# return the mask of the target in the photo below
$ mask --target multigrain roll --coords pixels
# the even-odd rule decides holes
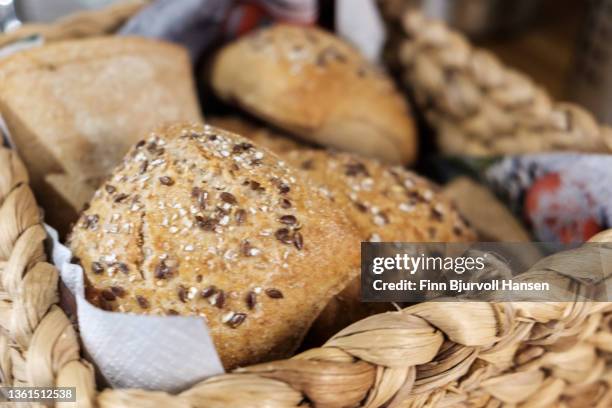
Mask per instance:
[[[212,72],[212,86],[219,96],[229,102],[235,103],[254,115],[314,143],[377,158],[390,163],[410,163],[416,158],[417,142],[413,121],[405,99],[396,89],[391,79],[370,63],[351,46],[331,34],[316,28],[285,25],[274,25],[237,40],[221,50],[214,62]]]
[[[343,210],[360,232],[360,241],[383,242],[467,242],[475,240],[475,234],[455,208],[454,204],[440,192],[438,187],[429,181],[398,166],[385,165],[374,159],[369,159],[346,153],[336,153],[327,151],[302,149],[284,155],[285,160],[299,169],[316,184],[322,193]],[[311,331],[308,341],[315,342],[328,338],[342,328],[369,315],[390,310],[392,305],[388,303],[361,303],[360,279],[356,278],[349,283],[342,292],[333,298],[318,318]],[[360,242],[354,242],[353,246],[358,246]]]
[[[320,191],[345,210],[346,214],[357,227],[364,241],[381,242],[461,242],[474,240],[475,235],[455,208],[454,204],[439,191],[439,186],[399,166],[389,166],[374,160],[346,153],[319,150],[303,149],[282,156],[286,161],[299,169],[319,186]]]
[[[282,156],[291,151],[312,146],[304,144],[288,135],[257,124],[252,121],[239,116],[218,116],[216,117],[211,117],[206,120],[207,124],[239,134],[251,140],[256,144]]]
[[[285,356],[294,351],[312,322],[330,299],[359,272],[359,246],[346,244],[360,240],[354,228],[330,202],[303,182],[297,172],[286,166],[273,154],[256,147],[245,138],[209,126],[197,125],[173,125],[153,133],[150,138],[138,143],[95,196],[71,234],[69,245],[84,267],[87,280],[87,298],[106,310],[161,315],[197,315],[205,317],[223,364],[227,368]]]

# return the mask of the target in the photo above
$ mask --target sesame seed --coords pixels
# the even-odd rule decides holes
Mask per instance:
[[[149,307],[149,302],[146,297],[140,295],[136,295],[136,302],[138,302],[138,306],[139,306],[144,309],[148,309]]]
[[[402,211],[406,212],[410,212],[414,210],[415,208],[415,206],[409,203],[402,203],[399,205],[399,209]]]
[[[198,292],[198,289],[195,287],[190,287],[187,295],[188,299],[194,299],[196,296]]]
[[[221,321],[224,323],[225,323],[229,322],[232,317],[233,317],[235,313],[232,311],[230,311],[222,315]]]
[[[373,233],[368,240],[370,242],[381,242],[381,238],[379,234],[375,233]]]
[[[116,190],[117,189],[113,186],[109,184],[106,184],[104,188],[109,194],[113,194]]]
[[[379,226],[383,226],[387,224],[387,219],[382,214],[378,214],[376,215],[375,215],[373,220],[376,225]]]

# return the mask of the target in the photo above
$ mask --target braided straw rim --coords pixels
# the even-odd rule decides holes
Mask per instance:
[[[473,155],[487,155],[515,154],[550,151],[612,152],[612,128],[598,124],[590,112],[575,104],[553,101],[547,92],[522,73],[503,65],[491,52],[475,47],[460,33],[451,29],[442,22],[426,18],[422,13],[411,8],[407,0],[378,0],[381,11],[386,20],[389,41],[386,50],[388,62],[399,70],[404,84],[414,96],[415,101],[437,134],[439,149],[448,154]]]
[[[209,407],[246,406],[285,407],[306,406],[329,407],[355,406],[366,407],[396,407],[497,406],[518,404],[522,407],[543,407],[562,400],[569,406],[608,407],[612,402],[612,367],[609,363],[612,343],[612,303],[534,303],[434,302],[418,304],[399,311],[371,316],[342,330],[321,347],[309,350],[292,358],[238,369],[230,373],[210,378],[177,395],[134,389],[107,389],[97,393],[92,366],[80,357],[78,338],[68,318],[58,306],[58,270],[45,261],[44,242],[46,236],[24,166],[13,151],[2,148],[0,152],[0,274],[2,307],[0,317],[0,368],[3,386],[76,386],[79,407]],[[609,241],[612,230],[595,238]]]

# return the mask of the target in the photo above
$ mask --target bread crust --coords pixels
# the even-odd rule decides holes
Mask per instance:
[[[304,149],[283,155],[286,161],[296,167],[315,183],[323,194],[340,207],[358,229],[361,241],[386,242],[469,242],[475,240],[475,234],[458,212],[451,200],[443,195],[435,184],[399,166],[385,165],[376,160],[364,158],[351,154],[317,150]],[[355,278],[342,291],[330,301],[313,326],[307,340],[312,345],[326,339],[348,325],[367,316],[393,309],[391,303],[361,303],[360,279]]]
[[[160,123],[179,120],[200,121],[201,117],[192,79],[191,66],[187,52],[181,47],[167,43],[142,38],[113,36],[57,42],[17,53],[0,61],[0,109],[16,146],[29,171],[35,191],[43,204],[48,200],[40,193],[58,187],[47,184],[44,179],[51,174],[67,174],[79,183],[92,185],[107,176],[128,150],[136,141]],[[73,216],[71,220],[59,217],[54,208],[46,208],[49,222],[56,227],[65,227],[69,221],[74,221],[79,207],[72,208]],[[57,196],[65,196],[68,192],[59,191]]]
[[[211,117],[206,119],[206,123],[241,135],[253,141],[259,146],[267,149],[282,156],[287,153],[294,150],[298,150],[302,148],[311,147],[293,138],[289,135],[280,132],[257,124],[240,116],[219,116],[217,117]]]
[[[390,163],[411,163],[416,157],[417,142],[412,118],[405,100],[388,77],[350,46],[331,34],[316,28],[278,24],[242,38],[223,48],[215,59],[212,71],[212,86],[221,98],[239,105],[252,114],[314,143],[379,158]]]
[[[224,366],[228,368],[286,356],[294,351],[314,319],[332,297],[358,273],[359,261],[358,235],[353,226],[327,199],[303,182],[300,175],[266,150],[255,147],[245,138],[208,126],[182,124],[160,129],[134,147],[107,183],[97,191],[89,209],[84,212],[70,237],[69,245],[84,267],[88,283],[87,298],[100,307],[115,311],[164,315],[198,315],[205,318]]]
[[[426,179],[399,166],[388,166],[376,160],[362,157],[347,153],[320,150],[302,149],[303,150],[290,152],[283,156],[286,161],[299,169],[319,186],[320,190],[338,205],[344,207],[348,217],[357,226],[363,241],[382,242],[467,242],[475,240],[475,234],[457,210],[453,202],[441,193],[438,186]]]

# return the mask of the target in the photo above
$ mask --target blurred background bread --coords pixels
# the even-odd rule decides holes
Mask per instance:
[[[417,137],[410,111],[404,98],[398,91],[390,78],[378,68],[370,63],[355,49],[334,35],[313,27],[302,27],[278,24],[259,30],[233,42],[221,49],[213,63],[211,75],[212,86],[219,97],[242,108],[253,115],[312,143],[359,153],[365,156],[375,157],[387,162],[409,164],[415,160],[417,152]]]
[[[359,236],[352,225],[332,203],[303,181],[297,171],[281,164],[274,154],[256,147],[245,138],[210,126],[194,125],[174,125],[156,132],[148,139],[138,143],[109,179],[98,191],[71,234],[69,245],[86,270],[89,300],[106,310],[163,315],[193,315],[205,317],[221,359],[227,369],[287,355],[294,351],[314,319],[333,296],[359,273]]]
[[[66,231],[68,223],[76,219],[76,213],[84,202],[70,202],[66,197],[75,197],[71,190],[80,189],[86,192],[97,187],[135,142],[158,124],[178,120],[201,120],[199,105],[195,94],[190,60],[182,47],[163,42],[132,37],[101,37],[91,39],[64,41],[41,46],[17,53],[0,61],[0,110],[13,140],[30,173],[34,189],[45,208],[47,221],[62,232]],[[47,178],[51,175],[68,175],[71,192],[62,190],[63,182],[54,182]]]

